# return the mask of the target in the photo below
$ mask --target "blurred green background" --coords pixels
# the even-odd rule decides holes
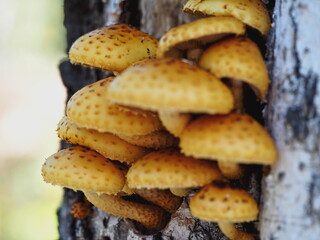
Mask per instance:
[[[63,0],[0,0],[1,15],[0,20],[0,192],[0,240],[37,240],[58,239],[56,211],[60,203],[62,195],[62,189],[43,182],[41,174],[41,166],[45,159],[58,150],[59,142],[55,131],[56,125],[63,115],[66,96],[65,90],[61,82],[57,67],[60,60],[64,57],[65,42],[65,30],[63,26]]]

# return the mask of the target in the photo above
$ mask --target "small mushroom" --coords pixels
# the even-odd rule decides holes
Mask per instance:
[[[90,32],[82,36],[75,41],[71,47],[69,52],[69,56],[71,63],[80,64],[105,70],[109,70],[118,72],[122,71],[136,61],[155,56],[158,42],[158,40],[147,34],[125,24],[118,24],[101,28]]]
[[[136,221],[143,225],[146,228],[152,230],[161,230],[168,222],[169,218],[169,214],[162,208],[152,204],[146,204],[130,201],[123,198],[119,196],[113,196],[106,194],[98,194],[92,191],[86,191],[84,193],[88,200],[95,206],[103,211],[113,215],[131,219]]]
[[[199,66],[204,69],[207,70],[219,78],[226,78],[249,83],[259,98],[263,99],[266,95],[270,81],[268,75],[266,65],[258,47],[254,42],[247,38],[240,38],[232,38],[224,40],[214,44],[204,51],[199,60]],[[235,102],[241,102],[242,98],[237,97]]]
[[[97,130],[101,132],[109,132],[114,134],[131,135],[144,135],[163,128],[163,127],[159,119],[155,114],[146,112],[142,113],[128,111],[124,111],[117,106],[106,99],[107,90],[110,86],[110,82],[114,78],[106,78],[84,87],[75,93],[69,100],[67,104],[66,115],[70,120],[79,126]]]
[[[263,127],[249,115],[234,113],[233,114],[223,115],[214,115],[216,116],[206,115],[202,116],[190,123],[184,130],[180,137],[180,143],[181,151],[188,156],[192,156],[198,158],[202,158],[220,161],[233,164],[259,164],[268,165],[274,163],[277,158],[277,152],[272,139]]]
[[[89,216],[92,212],[90,201],[89,203],[85,198],[84,201],[77,201],[73,202],[71,207],[70,212],[74,218],[82,220]]]
[[[159,42],[157,53],[157,58],[161,58],[172,57],[179,58],[186,57],[192,60],[197,60],[199,55],[202,51],[202,49],[206,44],[214,42],[227,36],[236,35],[243,35],[245,32],[245,25],[240,21],[232,17],[212,17],[200,19],[186,24],[175,27],[171,29],[162,36]]]
[[[122,139],[123,139],[131,144],[143,147],[155,149],[159,149],[177,146],[178,144],[178,139],[176,138],[168,132],[164,130],[158,130],[160,131],[155,131],[146,135],[135,135],[131,136],[123,135],[117,135]]]
[[[222,179],[222,177],[214,162],[199,159],[195,159],[191,157],[187,157],[180,153],[178,150],[170,148],[171,149],[165,149],[149,153],[134,163],[130,168],[126,176],[129,187],[138,189],[143,188],[151,189],[156,188],[160,189],[177,188],[187,188],[200,187],[213,181]]]
[[[64,140],[69,143],[75,144],[87,147],[96,151],[103,156],[112,160],[117,160],[125,163],[130,164],[140,158],[144,155],[150,151],[145,148],[133,145],[126,141],[111,133],[105,132],[99,132],[93,129],[89,129],[77,126],[76,124],[72,122],[65,116],[60,121],[57,129],[58,137]]]
[[[61,150],[48,158],[46,160],[42,167],[42,174],[44,181],[48,182],[54,185],[58,185],[76,190],[81,190],[86,191],[90,190],[102,193],[115,194],[121,191],[125,183],[125,176],[112,162],[94,151],[78,146]]]
[[[261,34],[266,35],[271,27],[271,22],[270,17],[268,11],[266,7],[261,0],[189,0],[184,6],[184,11],[188,13],[203,16],[231,16],[236,18],[253,28],[254,28],[261,32]]]
[[[211,184],[204,187],[197,193],[193,196],[190,202],[190,210],[193,216],[206,221],[212,221],[217,222],[220,229],[230,240],[254,240],[253,235],[238,230],[233,224],[237,222],[248,222],[256,219],[259,211],[257,204],[253,198],[248,193],[241,189],[236,189],[220,184]]]
[[[227,113],[231,111],[233,107],[233,98],[231,92],[224,84],[209,73],[199,68],[172,58],[151,61],[139,66],[132,67],[123,72],[112,81],[109,86],[107,92],[107,97],[109,101],[128,106],[136,107],[148,110],[155,111],[164,110],[175,111],[183,113],[209,113],[213,114],[220,113]]]

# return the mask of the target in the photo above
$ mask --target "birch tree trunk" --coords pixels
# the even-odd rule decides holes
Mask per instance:
[[[320,68],[320,50],[319,46],[320,40],[320,1],[312,0],[277,0],[275,6],[273,31],[269,40],[269,66],[272,82],[266,114],[268,126],[276,142],[279,152],[278,162],[273,166],[270,173],[264,180],[264,191],[262,211],[260,219],[261,223],[261,236],[262,240],[286,239],[301,239],[316,240],[320,239],[320,84],[319,80]]]

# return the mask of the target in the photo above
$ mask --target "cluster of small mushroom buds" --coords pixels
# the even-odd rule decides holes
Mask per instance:
[[[263,58],[256,44],[246,37],[246,28],[254,28],[264,36],[270,28],[270,19],[265,6],[260,0],[189,0],[184,7],[185,12],[209,17],[204,18],[170,29],[159,41],[147,34],[123,24],[108,26],[91,32],[79,38],[70,49],[69,56],[72,63],[113,71],[116,76],[101,80],[81,89],[73,95],[67,103],[66,116],[59,122],[57,131],[60,138],[77,146],[59,151],[47,159],[42,168],[42,174],[45,181],[84,192],[88,200],[98,208],[111,214],[134,220],[149,230],[158,231],[168,223],[170,214],[178,210],[183,198],[191,192],[190,209],[194,216],[203,220],[217,222],[221,230],[231,239],[252,239],[251,235],[237,230],[232,223],[256,220],[258,213],[258,204],[245,190],[229,187],[227,179],[243,178],[245,164],[256,164],[269,165],[276,161],[277,153],[272,139],[261,125],[245,112],[242,103],[242,84],[249,84],[259,99],[265,98],[269,83],[269,79]],[[129,196],[135,196],[133,201]]]

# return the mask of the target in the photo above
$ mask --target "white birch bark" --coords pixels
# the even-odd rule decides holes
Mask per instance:
[[[272,81],[266,114],[268,127],[274,138],[279,152],[278,162],[271,168],[271,172],[264,180],[264,191],[260,217],[261,240],[282,239],[289,240],[293,239],[314,240],[320,239],[320,82],[319,78],[320,72],[320,0],[277,0],[275,6],[273,31],[269,40],[269,49],[271,58],[269,59]]]

